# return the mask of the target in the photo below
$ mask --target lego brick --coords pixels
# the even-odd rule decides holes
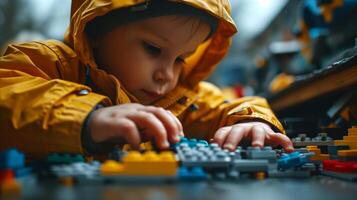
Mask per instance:
[[[357,157],[357,149],[353,149],[355,150],[339,150],[338,152],[338,156],[345,157]]]
[[[14,197],[20,197],[17,195],[20,195],[22,189],[22,185],[14,179],[12,180],[7,180],[1,183],[0,184],[0,193],[1,197],[4,197],[4,199],[18,199]]]
[[[332,145],[333,143],[333,141],[331,137],[327,136],[327,133],[319,133],[317,137],[311,138],[307,137],[306,134],[299,134],[298,137],[293,138],[292,140],[294,147],[313,146],[313,145],[318,146],[323,146]]]
[[[74,184],[74,178],[70,176],[64,176],[59,178],[59,183],[62,185],[69,187],[69,186],[73,186]]]
[[[345,161],[331,160],[324,160],[323,163],[323,169],[326,171],[331,171],[345,173],[357,173],[357,162],[352,161],[348,161],[344,162]]]
[[[269,164],[268,160],[262,160],[258,159],[254,160],[252,159],[248,160],[246,159],[243,159],[239,160],[233,160],[231,164],[233,169],[241,173],[252,172],[263,172],[261,171],[267,172],[269,168]]]
[[[276,162],[277,160],[277,156],[275,151],[271,149],[273,148],[269,146],[267,146],[262,148],[256,147],[248,147],[246,153],[248,159],[265,159],[269,161],[270,162]]]
[[[353,141],[339,140],[335,140],[334,143],[336,145],[348,145],[350,149],[357,149],[357,141]]]
[[[327,176],[334,177],[332,178],[337,178],[343,180],[351,181],[356,182],[357,180],[357,174],[355,173],[342,173],[331,171],[322,171],[321,174]]]
[[[149,141],[147,142],[141,143],[140,146],[140,150],[145,151],[151,151],[155,150],[155,148],[153,144],[153,142]],[[122,149],[124,151],[131,151],[135,150],[128,144],[125,144]]]
[[[163,152],[157,153],[150,151],[148,151],[142,154],[136,151],[131,151],[123,158],[123,162],[121,163],[114,161],[107,161],[101,166],[100,170],[103,175],[117,175],[140,176],[138,175],[147,176],[175,176],[176,174],[178,164],[173,153],[171,152]]]
[[[14,148],[10,148],[0,153],[0,169],[13,168],[20,168],[24,166],[25,158],[24,154],[20,152],[16,149]]]
[[[75,154],[59,153],[52,153],[47,156],[47,162],[52,163],[69,163],[80,162],[84,162],[85,160],[83,156],[84,155],[79,154]]]
[[[188,181],[196,181],[205,180],[209,177],[208,176],[204,171],[203,168],[199,167],[194,167],[190,168],[184,167],[180,167],[178,171],[178,178],[179,180]]]
[[[279,158],[277,162],[278,164],[278,168],[282,170],[290,169],[293,168],[301,166],[310,161],[310,157],[313,155],[310,153],[303,153],[297,152],[293,152],[289,154],[282,154],[280,158]]]
[[[179,142],[173,145],[173,148],[177,148],[176,147],[182,144],[188,144],[189,147],[203,146],[207,146],[209,145],[207,141],[203,140],[191,139],[184,137],[182,137]]]
[[[232,152],[227,151],[229,150],[224,150],[220,148],[217,144],[211,144],[207,145],[202,143],[197,143],[194,145],[187,143],[182,143],[176,146],[176,150],[178,157],[179,161],[181,162],[182,166],[190,167],[199,166],[206,168],[227,168],[229,165],[232,159],[240,158],[240,151]]]
[[[16,178],[18,178],[30,175],[33,171],[32,168],[28,167],[24,167],[15,169],[14,170]]]
[[[11,169],[2,169],[4,170],[0,170],[0,183],[10,180],[13,180],[15,176],[14,173],[15,172]]]
[[[62,177],[71,176],[78,178],[84,177],[87,178],[91,178],[95,176],[99,175],[99,169],[101,165],[98,161],[93,161],[89,163],[79,163],[81,162],[62,165],[57,165],[51,166],[51,172],[58,177]]]
[[[337,152],[340,150],[349,150],[349,146],[347,145],[329,145],[327,149],[328,151],[328,153],[331,157],[332,159],[334,156],[334,159],[337,159]]]
[[[311,161],[319,161],[326,160],[330,159],[330,158],[329,154],[321,154],[321,150],[316,146],[308,146],[306,147],[309,152],[314,153],[310,158]]]
[[[254,175],[256,180],[264,180],[266,177],[266,173],[264,172],[256,172]]]
[[[269,173],[269,177],[276,178],[307,178],[311,177],[312,174],[315,170],[316,172],[316,166],[312,163],[305,163],[305,164],[297,168],[284,170],[270,171]]]

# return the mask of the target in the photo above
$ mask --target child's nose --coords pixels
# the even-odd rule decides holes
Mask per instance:
[[[153,78],[155,82],[162,85],[171,82],[174,78],[174,73],[172,68],[170,67],[166,67],[155,71]]]

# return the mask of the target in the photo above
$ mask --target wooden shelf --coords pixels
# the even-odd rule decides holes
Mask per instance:
[[[324,69],[305,76],[305,77],[297,81],[289,87],[282,91],[267,98],[273,110],[277,112],[287,109],[291,107],[296,106],[309,100],[323,96],[333,92],[348,89],[352,91],[357,91],[357,55],[344,59],[331,65]]]

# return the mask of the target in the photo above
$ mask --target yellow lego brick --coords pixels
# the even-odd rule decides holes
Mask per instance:
[[[330,155],[328,154],[319,154],[321,155],[317,158],[320,160],[329,160],[330,159]]]
[[[102,175],[114,175],[118,174],[122,172],[124,168],[122,164],[113,160],[106,160],[101,166],[100,171]]]
[[[348,135],[355,136],[357,135],[357,128],[349,128],[348,131]]]
[[[140,145],[140,149],[145,150],[153,150],[153,146],[151,142],[144,142],[146,143],[141,143]],[[125,144],[122,149],[122,150],[129,151],[133,151],[132,147],[128,144]]]
[[[345,141],[357,141],[357,136],[353,136],[347,135],[349,136],[344,136],[343,139]]]
[[[357,150],[355,149],[353,150],[339,150],[338,152],[338,156],[347,157],[357,157]]]
[[[357,149],[357,141],[353,141],[339,140],[335,140],[334,143],[336,145],[347,145],[351,148],[349,149]]]
[[[148,151],[142,154],[135,151],[130,151],[123,159],[124,170],[119,174],[126,175],[140,175],[167,176],[176,175],[177,167],[177,162],[173,153],[174,152],[166,152],[156,153],[152,151]]]
[[[307,150],[310,152],[314,152],[316,156],[316,153],[320,154],[321,150],[316,146],[306,146]]]
[[[331,157],[330,156],[329,154],[321,154],[321,150],[316,146],[306,146],[306,147],[309,152],[313,152],[315,155],[311,157],[310,156],[310,160],[327,160]]]

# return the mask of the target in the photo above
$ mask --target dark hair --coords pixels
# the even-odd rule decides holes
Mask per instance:
[[[167,15],[174,15],[195,16],[199,17],[203,21],[209,24],[211,28],[211,31],[208,37],[214,34],[217,28],[218,24],[218,19],[204,11],[182,3],[177,3],[166,0],[147,0],[147,3],[141,4],[135,6],[118,9],[110,12],[105,15],[96,17],[85,26],[85,31],[89,37],[94,38],[100,37],[116,28],[118,26],[135,21],[149,18]]]

